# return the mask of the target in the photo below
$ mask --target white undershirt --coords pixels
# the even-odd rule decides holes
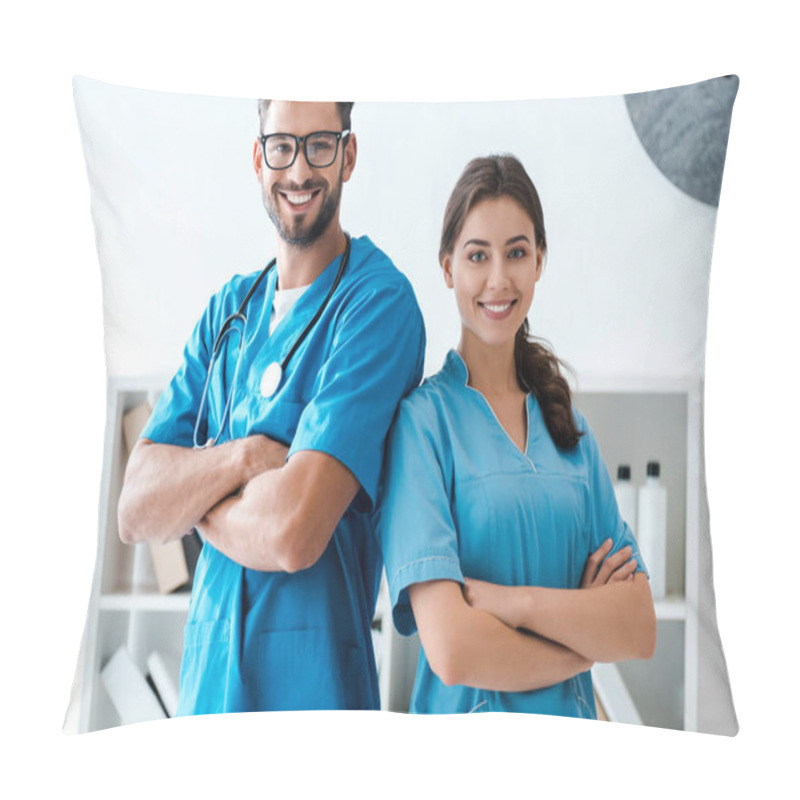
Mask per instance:
[[[270,320],[269,331],[271,335],[276,327],[306,290],[309,286],[304,286],[287,290],[275,290],[274,295]]]

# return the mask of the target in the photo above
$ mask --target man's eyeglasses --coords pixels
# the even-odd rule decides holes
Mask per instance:
[[[265,160],[269,168],[275,170],[287,169],[294,163],[301,145],[307,162],[311,167],[318,168],[328,167],[335,161],[338,151],[339,141],[349,136],[350,130],[346,129],[340,132],[320,131],[301,136],[283,133],[275,133],[260,136]]]

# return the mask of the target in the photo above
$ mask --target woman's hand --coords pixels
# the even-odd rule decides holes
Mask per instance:
[[[580,584],[580,589],[594,588],[613,582],[631,579],[637,567],[637,562],[635,558],[631,558],[632,548],[628,545],[612,555],[608,556],[613,546],[613,540],[609,538],[593,553],[588,557],[583,572]]]
[[[519,627],[517,619],[517,610],[513,592],[514,588],[470,578],[466,578],[462,590],[464,598],[471,607],[484,611],[491,614],[510,627],[515,628]]]

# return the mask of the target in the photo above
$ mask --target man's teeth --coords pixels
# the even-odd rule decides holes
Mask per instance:
[[[312,193],[306,193],[301,195],[291,195],[287,194],[285,195],[287,199],[291,204],[296,205],[301,205],[306,203],[312,198]]]

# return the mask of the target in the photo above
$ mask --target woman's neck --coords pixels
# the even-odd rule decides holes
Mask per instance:
[[[517,377],[514,353],[514,341],[500,345],[488,345],[477,338],[468,331],[462,330],[462,334],[457,350],[466,364],[469,375],[469,385],[486,396],[500,396],[524,393],[520,387]]]

